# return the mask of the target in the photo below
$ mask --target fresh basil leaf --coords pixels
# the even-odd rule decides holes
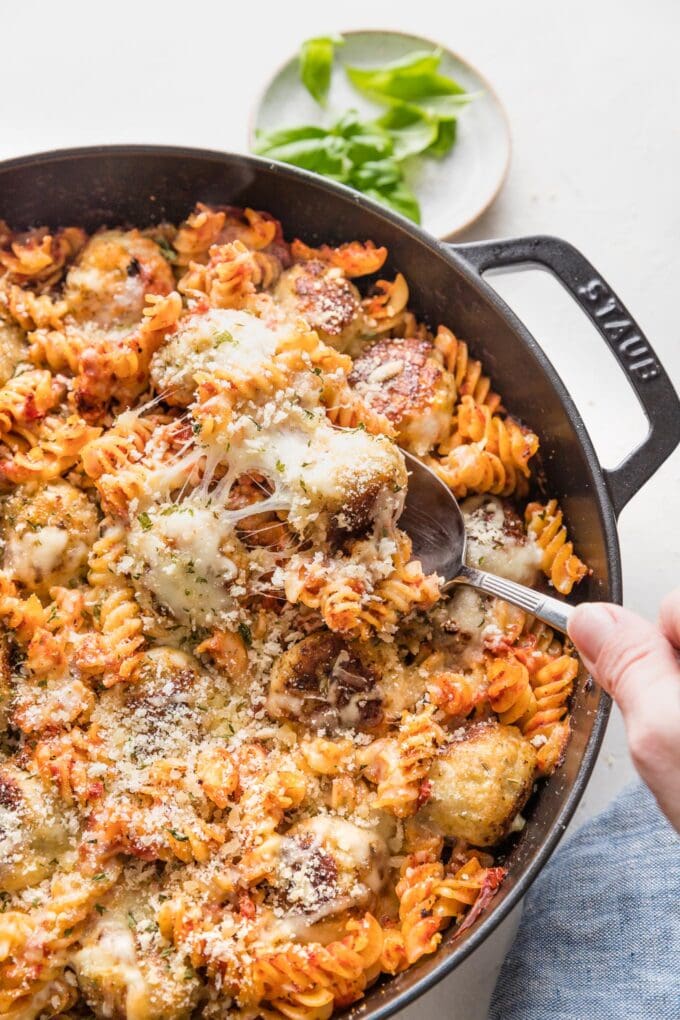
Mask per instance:
[[[465,95],[465,90],[453,79],[441,74],[438,70],[441,59],[441,51],[428,52],[424,51],[416,51],[396,61],[372,69],[352,67],[346,67],[346,72],[353,85],[362,92],[379,101],[388,102],[393,99],[425,105],[425,101],[432,97],[458,95]]]
[[[419,223],[420,212],[417,200],[404,181],[400,160],[436,142],[438,135],[438,122],[412,108],[399,109],[398,104],[379,121],[362,122],[355,110],[349,110],[328,130],[306,126],[282,130],[259,138],[257,152],[269,158],[296,165],[347,184]],[[394,152],[396,145],[399,155]]]
[[[368,162],[354,170],[350,177],[350,183],[362,191],[368,188],[383,190],[388,189],[402,181],[403,175],[401,168],[397,163],[391,160]]]
[[[258,153],[283,162],[293,163],[306,169],[345,181],[353,166],[372,160],[381,160],[392,154],[392,141],[389,133],[374,123],[361,123],[355,111],[349,111],[329,129],[316,129],[313,136],[308,128],[284,130],[261,138],[257,148]],[[297,138],[293,137],[293,130],[297,131]]]
[[[267,146],[262,145],[258,150],[259,154],[278,161],[292,164],[314,172],[341,180],[346,178],[351,169],[351,162],[347,155],[345,141],[325,132],[321,138],[303,139],[287,144]]]
[[[419,223],[420,219],[420,209],[417,199],[405,182],[401,165],[393,159],[380,161],[368,162],[362,166],[355,168],[348,182],[353,187],[369,197]]]
[[[272,132],[258,132],[255,152],[259,153],[274,147],[286,145],[298,141],[321,139],[326,137],[328,133],[326,129],[313,125],[304,125],[296,127],[287,128]]]
[[[344,43],[343,37],[333,36],[311,38],[303,43],[300,50],[299,67],[300,79],[307,90],[320,105],[325,105],[329,91],[335,47]]]
[[[379,161],[391,156],[393,152],[393,140],[388,132],[367,124],[365,130],[355,133],[348,139],[346,152],[353,164],[360,165],[369,161]]]
[[[402,160],[414,155],[427,151],[438,141],[439,127],[437,120],[422,112],[414,106],[401,103],[397,103],[382,116],[377,123],[388,132],[392,141],[393,157],[397,160]]]
[[[420,220],[420,207],[416,197],[404,182],[384,191],[369,189],[362,192],[367,196],[408,218],[419,224]]]
[[[431,115],[440,119],[455,119],[463,108],[471,102],[473,96],[466,92],[465,94],[435,95],[424,97],[417,102],[417,108]]]
[[[362,129],[363,126],[358,114],[357,110],[352,108],[347,110],[334,124],[330,130],[334,133],[346,137],[351,137],[353,134]]]
[[[425,150],[426,154],[439,158],[445,156],[453,146],[456,140],[457,130],[457,123],[455,119],[450,120],[439,120],[437,134],[435,139],[431,145]]]
[[[345,66],[346,73],[351,82],[359,91],[383,94],[395,98],[406,100],[418,98],[413,92],[413,88],[422,76],[436,74],[439,66],[440,56],[437,51],[414,51],[397,60],[372,68]]]

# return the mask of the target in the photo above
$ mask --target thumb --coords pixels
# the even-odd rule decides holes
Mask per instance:
[[[677,776],[680,742],[680,668],[675,650],[659,629],[635,613],[613,604],[595,603],[576,607],[569,624],[569,635],[579,651],[586,666],[595,678],[617,703],[623,716],[634,763],[664,808],[669,777]]]
[[[657,697],[680,692],[680,671],[674,649],[658,628],[636,614],[618,605],[605,603],[591,603],[578,606],[572,615],[569,625],[569,635],[579,651],[586,666],[598,682],[616,701],[625,717],[643,710],[650,704],[650,691],[654,689],[654,715],[658,716],[659,706]]]

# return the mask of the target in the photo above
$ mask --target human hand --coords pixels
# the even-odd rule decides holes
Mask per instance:
[[[662,604],[658,627],[619,605],[604,603],[582,604],[575,609],[569,625],[569,634],[591,674],[612,697],[622,712],[632,758],[636,768],[676,830],[680,832],[680,659],[680,588],[669,595]]]

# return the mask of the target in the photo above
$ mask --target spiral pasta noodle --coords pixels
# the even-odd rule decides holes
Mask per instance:
[[[399,619],[417,607],[428,607],[436,601],[439,595],[436,580],[423,574],[420,563],[409,559],[411,544],[405,535],[400,537],[391,572],[370,590],[361,582],[352,578],[342,577],[326,580],[317,574],[315,562],[309,570],[306,566],[287,578],[286,593],[288,599],[320,611],[328,627],[332,630],[367,638],[374,632],[386,634],[393,632]]]
[[[20,239],[14,239],[4,223],[0,227],[0,243],[3,238],[3,232],[9,244],[0,246],[0,264],[5,270],[5,278],[19,284],[38,284],[46,287],[54,284],[62,274],[65,265],[85,245],[86,233],[75,226],[59,230],[52,234],[45,230],[30,231]]]
[[[529,672],[525,665],[516,659],[495,659],[489,664],[488,671],[489,684],[488,693],[490,706],[499,716],[502,723],[515,724],[533,718],[537,711],[537,700],[529,678]]]
[[[530,503],[526,509],[526,522],[529,533],[533,535],[542,550],[542,569],[559,593],[565,595],[570,593],[575,585],[586,576],[589,568],[574,554],[573,545],[568,539],[567,530],[563,522],[563,514],[555,499],[543,505],[539,503]]]
[[[360,761],[366,768],[365,777],[377,783],[377,797],[374,805],[403,818],[415,813],[419,805],[429,768],[438,748],[445,741],[445,732],[433,718],[433,706],[427,706],[422,711],[414,713],[404,713],[397,735],[370,745],[360,756]]]
[[[135,655],[144,642],[141,613],[131,588],[121,580],[116,568],[125,550],[125,533],[122,526],[111,523],[106,525],[101,536],[93,547],[89,564],[89,582],[100,600],[98,607],[98,625],[110,657],[111,671],[104,682],[109,685],[130,677],[135,665]]]
[[[94,483],[100,495],[103,509],[107,512],[126,518],[130,503],[142,495],[147,472],[138,464],[156,428],[167,423],[168,417],[157,415],[141,416],[131,412],[121,416],[117,423],[100,436],[89,442],[82,450],[82,466],[85,473]]]
[[[470,358],[468,345],[459,339],[446,327],[440,326],[434,339],[434,346],[439,353],[444,364],[454,377],[460,397],[470,396],[475,404],[485,406],[493,413],[499,410],[501,402],[500,396],[492,391],[489,376],[484,376],[481,361]]]
[[[248,307],[258,289],[273,287],[281,273],[281,263],[275,256],[248,248],[241,240],[235,240],[229,244],[212,246],[208,263],[190,262],[187,271],[178,283],[180,293],[193,296],[205,295],[213,307],[238,309]]]
[[[483,868],[474,856],[455,872],[447,875],[443,864],[426,852],[409,855],[402,867],[400,880],[396,889],[399,900],[400,938],[405,965],[411,965],[424,955],[434,952],[441,940],[441,931],[454,919],[459,919],[473,906],[486,890],[493,894],[502,879],[503,871],[497,868]]]
[[[488,406],[476,404],[472,396],[463,396],[457,409],[456,428],[451,437],[442,448],[442,457],[428,458],[428,463],[453,490],[456,497],[464,497],[470,492],[489,492],[505,496],[513,494],[520,495],[526,492],[530,471],[529,462],[538,450],[538,437],[511,419],[492,414]]]
[[[47,370],[29,370],[13,378],[0,389],[0,434],[11,431],[16,424],[31,424],[45,417],[46,413],[58,405],[64,396],[64,388]]]
[[[90,425],[76,414],[64,418],[48,415],[35,426],[19,430],[17,426],[4,440],[8,443],[16,432],[23,443],[16,451],[5,459],[0,459],[0,475],[10,482],[16,484],[47,481],[61,476],[78,462],[83,447],[99,435],[101,430]]]

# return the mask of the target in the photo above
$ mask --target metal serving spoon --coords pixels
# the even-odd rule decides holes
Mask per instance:
[[[455,584],[467,584],[485,593],[496,596],[522,609],[563,633],[567,633],[567,624],[573,609],[570,605],[543,593],[466,564],[466,534],[464,517],[454,496],[441,479],[414,456],[402,450],[410,476],[404,509],[398,524],[410,536],[413,546],[413,557],[421,561],[425,573],[436,573],[444,578],[443,592],[450,591]]]

